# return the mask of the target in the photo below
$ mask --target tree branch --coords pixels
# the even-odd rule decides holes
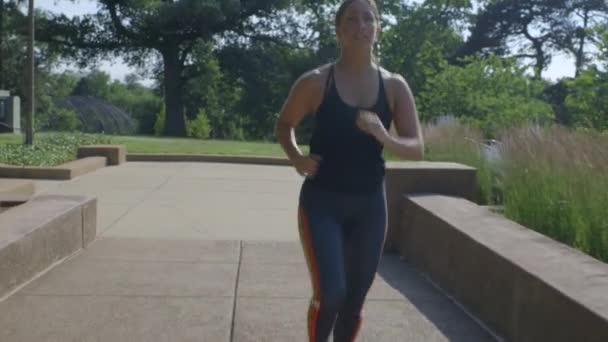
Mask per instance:
[[[179,63],[182,65],[184,65],[187,58],[190,53],[194,47],[196,42],[194,41],[189,41],[188,46],[187,44],[181,52],[181,56],[179,56]]]
[[[529,40],[535,45],[539,40],[539,38],[533,37],[530,33],[527,25],[525,25],[520,32]]]
[[[137,36],[133,33],[126,29],[126,28],[122,23],[117,13],[116,8],[116,1],[111,3],[106,3],[106,6],[110,15],[111,20],[114,27],[119,36],[123,36],[129,39],[133,40],[137,40]]]
[[[119,43],[115,42],[102,42],[98,43],[86,42],[76,42],[54,39],[56,38],[46,38],[44,41],[48,43],[55,44],[71,48],[86,49],[90,49],[111,50],[120,48],[123,46]]]
[[[518,58],[534,58],[534,59],[538,56],[534,54],[516,54],[518,55],[513,55],[513,57]]]
[[[295,49],[303,49],[296,45],[286,42],[279,38],[262,34],[247,34],[244,30],[240,29],[238,30],[233,30],[233,32],[246,38],[248,38],[254,41],[266,42],[270,42],[284,47]]]
[[[199,68],[193,65],[187,65],[183,67],[182,72],[182,77],[183,81],[187,81],[203,75],[203,71]]]

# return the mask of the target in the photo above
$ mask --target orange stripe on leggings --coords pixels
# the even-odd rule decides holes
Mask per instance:
[[[298,218],[300,238],[302,244],[310,274],[313,290],[313,297],[308,312],[308,329],[309,341],[314,342],[316,339],[316,328],[319,311],[320,296],[319,279],[319,275],[317,265],[315,260],[307,217],[303,208],[299,206],[298,214]]]
[[[355,328],[351,337],[350,342],[354,342],[358,334],[361,327],[361,323],[362,319],[361,316],[360,316],[356,324]]]

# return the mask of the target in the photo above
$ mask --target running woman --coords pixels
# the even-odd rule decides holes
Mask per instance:
[[[379,12],[375,0],[346,0],[340,5],[335,18],[335,29],[340,52],[338,60],[306,72],[295,82],[282,108],[275,130],[278,140],[295,169],[305,178],[300,191],[298,220],[300,236],[311,279],[313,294],[308,312],[308,334],[310,342],[326,342],[333,331],[334,342],[354,341],[360,328],[364,302],[375,276],[384,245],[387,227],[387,211],[385,185],[385,165],[382,153],[384,147],[403,160],[419,160],[423,159],[423,145],[420,126],[413,96],[405,79],[380,67],[373,54],[373,47],[380,32]],[[297,144],[294,131],[305,115],[313,114],[315,123],[309,146],[310,153],[304,156]],[[396,136],[388,133],[391,123],[395,126]]]

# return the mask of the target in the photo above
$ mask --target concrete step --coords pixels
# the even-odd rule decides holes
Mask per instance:
[[[7,295],[20,286],[55,264],[57,262],[89,244],[96,237],[96,200],[85,196],[42,195],[36,197],[24,204],[3,212],[0,216],[0,298]]]

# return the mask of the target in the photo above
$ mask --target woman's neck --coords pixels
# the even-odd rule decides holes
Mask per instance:
[[[336,64],[339,68],[347,72],[352,75],[361,75],[367,72],[375,66],[375,62],[374,64],[370,53],[360,54],[362,53],[351,53],[343,51],[338,60]]]

